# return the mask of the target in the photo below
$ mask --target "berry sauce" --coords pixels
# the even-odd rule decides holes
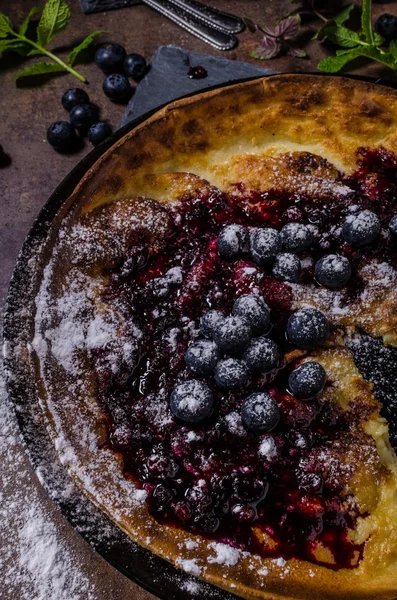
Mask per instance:
[[[208,72],[207,71],[204,67],[200,66],[194,66],[196,67],[191,67],[188,72],[188,77],[192,79],[203,79],[207,77],[208,76]]]
[[[360,149],[357,172],[347,178],[341,175],[338,184],[350,187],[349,194],[334,192],[326,203],[319,197],[272,190],[262,193],[247,190],[243,184],[236,185],[233,193],[214,192],[190,194],[168,209],[173,222],[173,234],[153,248],[149,248],[144,234],[134,231],[124,262],[110,276],[105,298],[114,302],[122,296],[142,334],[139,363],[134,371],[117,378],[109,372],[99,376],[98,395],[108,417],[109,447],[123,456],[125,475],[148,492],[148,510],[159,522],[184,529],[266,557],[297,557],[335,569],[357,567],[364,548],[349,541],[348,530],[355,527],[359,512],[352,498],[342,497],[343,479],[332,477],[320,457],[324,449],[354,432],[352,411],[345,413],[321,395],[317,399],[304,402],[287,393],[286,386],[289,374],[296,364],[281,364],[279,369],[266,376],[257,376],[243,389],[228,391],[217,388],[213,376],[202,378],[212,389],[216,407],[210,419],[196,426],[186,426],[175,419],[169,409],[169,396],[175,384],[190,378],[184,358],[189,343],[197,338],[200,317],[211,308],[229,315],[234,302],[241,294],[261,293],[272,312],[273,329],[269,335],[284,352],[291,349],[285,339],[286,322],[291,312],[292,291],[289,285],[275,280],[271,273],[253,263],[248,256],[232,261],[220,259],[217,249],[217,236],[226,223],[279,228],[292,221],[313,225],[314,243],[311,251],[300,256],[318,258],[326,253],[337,252],[349,258],[354,274],[345,288],[347,303],[353,301],[360,286],[356,268],[375,256],[393,265],[395,258],[387,224],[397,209],[397,157],[384,150],[371,151]],[[274,397],[280,409],[281,420],[273,432],[259,436],[244,430],[240,416],[242,403],[252,392],[265,391]],[[342,241],[339,227],[355,207],[369,209],[379,215],[383,229],[377,240],[357,250]],[[307,267],[303,274],[303,281],[313,281],[313,268]]]

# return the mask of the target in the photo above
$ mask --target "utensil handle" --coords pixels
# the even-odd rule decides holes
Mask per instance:
[[[241,32],[245,26],[242,19],[234,15],[203,4],[195,0],[171,0],[172,3],[184,9],[188,12],[207,23],[210,26],[215,28],[232,34]]]
[[[144,3],[156,10],[189,32],[207,43],[220,50],[229,50],[235,47],[237,43],[237,38],[231,34],[221,30],[215,29],[182,8],[174,4],[169,0],[143,0]]]

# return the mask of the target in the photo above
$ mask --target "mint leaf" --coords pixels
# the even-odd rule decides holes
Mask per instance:
[[[15,75],[15,79],[28,76],[39,75],[53,73],[65,72],[66,70],[64,66],[57,63],[52,63],[43,61],[34,64],[20,72]]]
[[[333,19],[333,20],[337,25],[341,25],[350,18],[350,14],[354,8],[354,4],[350,4],[341,10]]]
[[[343,26],[336,26],[327,28],[325,32],[328,39],[332,42],[336,44],[345,48],[353,48],[359,44],[362,43],[358,34],[355,32]]]
[[[40,20],[38,25],[37,34],[37,41],[40,46],[44,47],[60,33],[68,25],[70,17],[70,11],[65,1],[63,0],[48,0],[45,6]]]
[[[396,62],[397,62],[397,40],[392,40],[390,43],[388,50]]]
[[[82,51],[90,46],[96,36],[100,35],[104,33],[103,31],[96,31],[89,35],[76,47],[71,51],[68,57],[67,62],[68,66],[73,66],[78,55]]]
[[[377,46],[381,46],[385,41],[383,37],[379,34],[375,32],[373,32],[374,45]]]
[[[365,38],[368,43],[372,45],[374,44],[374,40],[372,26],[371,18],[372,0],[363,0],[362,8],[361,21],[361,25]]]
[[[34,6],[30,11],[28,15],[19,27],[18,34],[22,36],[26,33],[31,17],[35,14],[42,11],[42,7]]]
[[[4,38],[8,36],[11,33],[13,33],[13,28],[12,23],[8,17],[2,13],[0,13],[0,38]]]
[[[9,51],[13,51],[17,52],[23,56],[26,56],[29,51],[29,46],[24,42],[17,39],[0,39],[0,53],[4,53]]]
[[[362,48],[356,48],[342,55],[328,57],[320,61],[320,62],[316,67],[321,71],[329,73],[335,73],[339,71],[349,62],[353,60],[362,54]]]

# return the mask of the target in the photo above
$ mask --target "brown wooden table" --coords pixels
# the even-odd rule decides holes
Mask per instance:
[[[13,55],[5,55],[0,61],[0,141],[13,161],[9,167],[0,170],[0,253],[1,259],[0,282],[0,301],[3,305],[11,272],[23,240],[39,210],[60,181],[91,148],[89,142],[77,155],[58,155],[46,142],[46,129],[51,122],[68,117],[59,102],[65,89],[79,84],[75,78],[69,75],[54,77],[43,82],[16,85],[12,77],[23,61]],[[250,51],[258,44],[247,30],[239,36],[240,43],[236,50],[225,53],[218,52],[160,16],[144,5],[86,16],[81,14],[77,0],[68,1],[72,13],[71,24],[57,39],[56,46],[64,49],[64,56],[70,44],[77,42],[93,30],[103,30],[108,33],[101,39],[122,43],[129,52],[139,52],[148,59],[160,45],[172,43],[188,49],[268,66],[282,72],[315,72],[318,61],[327,54],[327,48],[310,40],[312,32],[308,26],[303,28],[301,39],[309,55],[308,59],[296,59],[286,56],[260,63],[250,57]],[[5,501],[11,501],[22,472],[25,476],[26,502],[33,493],[61,538],[63,543],[74,555],[83,572],[95,584],[95,600],[147,600],[153,597],[139,588],[101,559],[66,522],[49,500],[36,479],[21,446],[17,444],[13,448],[15,462],[19,462],[14,484],[10,474]],[[290,8],[288,0],[213,0],[211,4],[225,10],[271,25]],[[103,75],[93,62],[78,66],[90,83],[87,89],[92,100],[102,107],[102,115],[116,127],[125,108],[111,103],[103,94],[101,88]],[[20,23],[31,7],[40,3],[36,0],[0,1],[0,11],[5,13],[16,23]],[[9,526],[8,536],[0,536],[0,556],[12,556],[9,550],[19,526],[17,520]],[[358,67],[354,72],[396,80],[392,72],[375,64]],[[0,586],[2,600],[21,597],[16,579]],[[386,2],[374,5],[374,16],[393,11],[392,3]],[[55,596],[48,595],[48,600],[58,600]],[[0,560],[0,582],[2,565]],[[1,461],[0,468],[6,468]]]

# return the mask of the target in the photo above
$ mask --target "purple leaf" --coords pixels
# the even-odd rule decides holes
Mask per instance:
[[[251,33],[255,33],[258,29],[258,25],[251,19],[247,17],[243,17],[243,20],[247,28]]]
[[[277,37],[277,35],[274,30],[270,28],[265,25],[263,25],[258,28],[265,34],[271,37]]]
[[[284,39],[288,39],[294,37],[298,33],[300,25],[300,19],[299,15],[294,17],[289,17],[279,22],[276,26],[274,32],[277,37],[281,37]]]
[[[307,54],[303,49],[295,47],[289,46],[288,47],[287,54],[294,57],[299,58],[303,58],[307,56]]]
[[[265,36],[261,41],[260,45],[252,55],[256,58],[263,59],[268,59],[276,57],[279,53],[281,49],[281,42],[274,38],[269,38]]]

